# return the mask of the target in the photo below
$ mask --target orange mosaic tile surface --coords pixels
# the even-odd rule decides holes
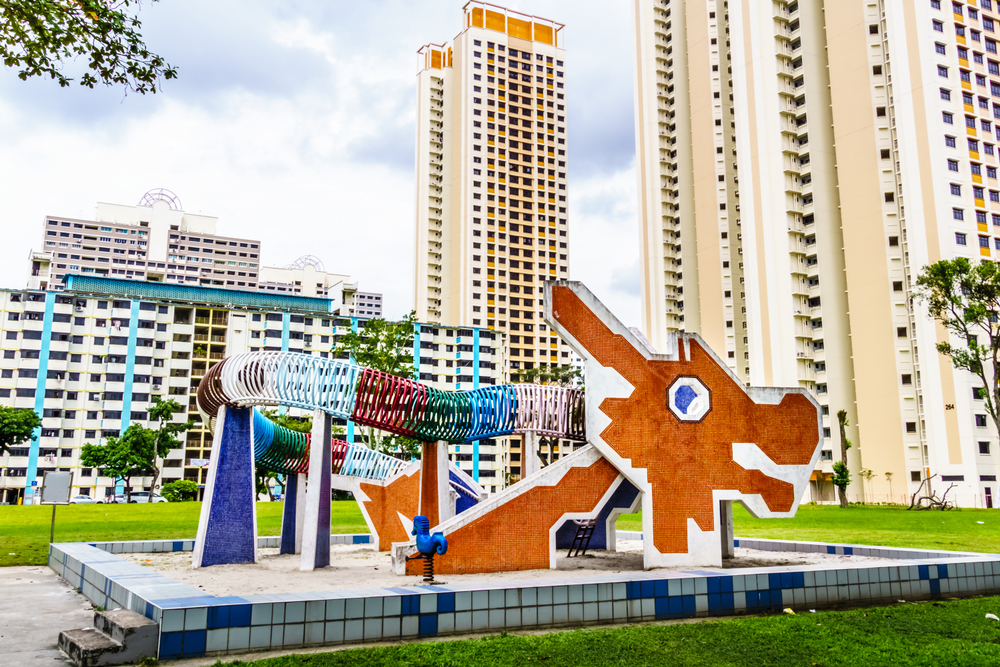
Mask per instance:
[[[379,538],[379,551],[389,551],[393,542],[407,542],[414,538],[405,531],[400,521],[397,512],[411,520],[417,513],[420,490],[420,471],[408,476],[401,476],[386,486],[361,482],[360,490],[371,499],[364,502],[365,509],[374,525],[375,531]]]
[[[440,574],[452,574],[546,569],[550,567],[549,529],[567,512],[592,512],[620,473],[604,458],[589,466],[570,469],[558,484],[551,486],[536,486],[483,516],[448,534],[448,553],[435,557],[435,571]],[[406,564],[406,574],[416,575],[422,573],[423,561],[411,561]]]
[[[754,443],[778,465],[808,465],[819,441],[816,407],[802,394],[787,394],[779,405],[758,405],[700,345],[690,341],[690,359],[685,359],[681,344],[679,361],[649,361],[622,336],[614,333],[567,286],[552,289],[552,310],[554,318],[603,366],[615,368],[635,389],[628,399],[607,398],[599,407],[613,422],[600,434],[604,441],[637,469],[645,469],[652,488],[653,522],[653,543],[660,553],[687,553],[687,519],[692,518],[703,531],[714,530],[713,490],[737,490],[746,494],[760,494],[769,509],[780,512],[789,511],[794,503],[793,485],[741,467],[732,460],[732,442]],[[682,422],[667,407],[667,388],[680,375],[697,376],[711,391],[712,408],[700,423]]]

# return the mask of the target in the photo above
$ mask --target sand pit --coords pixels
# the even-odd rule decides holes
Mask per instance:
[[[191,553],[185,552],[135,554],[119,554],[124,558],[158,571],[171,578],[216,596],[248,595],[416,586],[423,582],[416,576],[397,577],[392,572],[389,552],[378,552],[368,545],[332,545],[331,550],[331,567],[313,572],[299,572],[300,556],[279,555],[277,548],[261,549],[259,564],[215,566],[197,570],[191,569]],[[540,581],[578,577],[642,571],[642,541],[618,540],[618,552],[594,551],[583,557],[570,559],[565,550],[557,552],[557,570],[536,570],[501,573],[463,575],[439,575],[438,579],[449,584],[512,581]],[[829,565],[832,569],[846,564],[893,562],[878,558],[794,552],[777,552],[737,548],[733,559],[725,563],[727,569],[800,565]],[[672,569],[691,570],[691,566]]]

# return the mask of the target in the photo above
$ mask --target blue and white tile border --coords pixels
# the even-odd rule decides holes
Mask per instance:
[[[561,579],[388,588],[232,597],[214,597],[114,554],[193,550],[193,540],[51,544],[48,566],[95,604],[108,608],[128,608],[160,623],[159,660],[322,645],[335,645],[465,633],[743,614],[799,606],[810,609],[937,597],[1000,593],[1000,555],[904,549],[870,546],[736,538],[736,546],[773,551],[796,551],[879,557],[899,561],[892,565],[864,563],[761,568],[638,572]],[[334,535],[331,543],[368,544],[369,535]],[[259,537],[259,547],[279,547],[279,537]],[[642,534],[619,530],[618,539],[641,539]]]

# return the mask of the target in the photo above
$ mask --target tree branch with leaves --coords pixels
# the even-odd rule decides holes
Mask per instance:
[[[965,257],[951,260],[942,260],[923,268],[917,280],[917,295],[928,307],[929,315],[946,329],[959,343],[953,345],[950,340],[938,342],[936,348],[939,353],[950,358],[955,369],[968,371],[978,377],[983,386],[977,391],[1000,436],[1000,418],[997,407],[1000,402],[1000,387],[997,383],[1000,373],[1000,326],[997,319],[1000,312],[1000,265],[990,261],[984,261],[974,264]]]
[[[162,85],[161,81],[176,78],[178,70],[147,48],[140,33],[141,23],[137,16],[128,12],[141,7],[140,0],[0,0],[0,56],[7,67],[17,69],[17,76],[23,80],[38,76],[53,78],[63,87],[69,86],[72,79],[63,72],[64,63],[82,56],[87,58],[87,70],[79,80],[80,85],[91,88],[98,84],[123,87],[128,91],[144,94],[158,92]]]
[[[350,359],[358,365],[402,378],[411,379],[415,377],[413,344],[416,319],[415,312],[411,312],[397,323],[378,318],[359,323],[359,329],[340,335],[332,352],[334,358]],[[411,459],[420,457],[420,441],[412,438],[383,433],[374,428],[356,425],[369,448],[391,455],[402,455]]]
[[[41,426],[41,419],[37,413],[32,410],[0,406],[0,455],[6,454],[12,446],[16,446],[35,439],[34,431]]]

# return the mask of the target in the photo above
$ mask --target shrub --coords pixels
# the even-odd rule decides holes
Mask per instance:
[[[162,496],[171,502],[193,501],[197,496],[197,484],[189,480],[178,480],[163,485],[161,492]]]

